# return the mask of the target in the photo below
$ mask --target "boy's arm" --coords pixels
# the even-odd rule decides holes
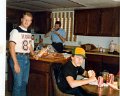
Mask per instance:
[[[67,76],[66,79],[71,88],[73,88],[84,85],[97,80],[95,76],[91,76],[90,78],[82,80],[73,80],[75,79],[71,76]]]

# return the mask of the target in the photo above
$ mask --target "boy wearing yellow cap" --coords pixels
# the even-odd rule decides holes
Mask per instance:
[[[72,94],[76,96],[94,96],[90,94],[88,94],[79,86],[81,86],[97,80],[95,76],[95,72],[92,70],[93,71],[88,71],[88,72],[84,70],[81,66],[83,63],[85,59],[85,50],[83,48],[77,47],[73,49],[72,52],[71,60],[70,60],[65,64],[62,66],[61,71],[58,78],[59,79],[58,81],[58,85],[59,89],[65,93]],[[81,75],[89,77],[87,78],[89,79],[79,80],[75,79],[77,78],[77,75]]]

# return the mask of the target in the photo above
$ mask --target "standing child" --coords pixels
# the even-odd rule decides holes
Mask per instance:
[[[28,81],[30,65],[29,54],[30,52],[32,56],[33,54],[34,56],[34,52],[32,46],[31,33],[28,32],[28,28],[31,24],[32,22],[32,18],[33,18],[31,13],[27,12],[26,12],[22,15],[21,22],[20,26],[19,26],[11,31],[10,35],[9,46],[10,55],[11,55],[9,62],[10,60],[10,66],[11,66],[14,78],[14,82],[13,87],[12,96],[27,96],[26,93],[26,88]]]

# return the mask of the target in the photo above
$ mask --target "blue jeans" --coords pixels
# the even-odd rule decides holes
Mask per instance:
[[[13,73],[14,81],[12,93],[12,96],[27,96],[26,92],[27,94],[26,89],[28,88],[26,88],[28,81],[29,75],[30,63],[29,56],[27,55],[23,55],[19,54],[18,53],[17,58],[20,68],[20,73],[16,73],[14,69],[14,64],[12,58],[10,58],[9,62],[10,60],[10,65]]]

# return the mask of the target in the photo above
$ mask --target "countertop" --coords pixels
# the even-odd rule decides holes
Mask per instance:
[[[106,50],[105,48],[105,52],[99,52],[98,48],[88,51],[86,51],[86,54],[91,54],[102,55],[107,56],[120,57],[120,54],[116,53],[116,54],[109,53],[107,48]],[[67,47],[64,51],[64,52],[69,53],[71,53],[72,48],[71,50],[70,46],[68,49]]]
[[[116,57],[120,57],[120,55],[110,54],[106,52],[86,52],[86,54],[94,54],[98,55],[111,56]]]
[[[99,48],[92,50],[91,50],[85,53],[87,54],[91,54],[102,55],[107,56],[120,57],[119,53],[114,53],[116,52],[112,53],[109,53],[107,48],[106,50],[105,48],[105,52],[99,52],[98,49]]]
[[[63,57],[59,57],[49,58],[39,57],[37,60],[40,61],[52,63],[63,63],[68,62],[66,61],[70,58]],[[37,59],[35,59],[32,57],[29,58],[32,60],[36,60]]]

